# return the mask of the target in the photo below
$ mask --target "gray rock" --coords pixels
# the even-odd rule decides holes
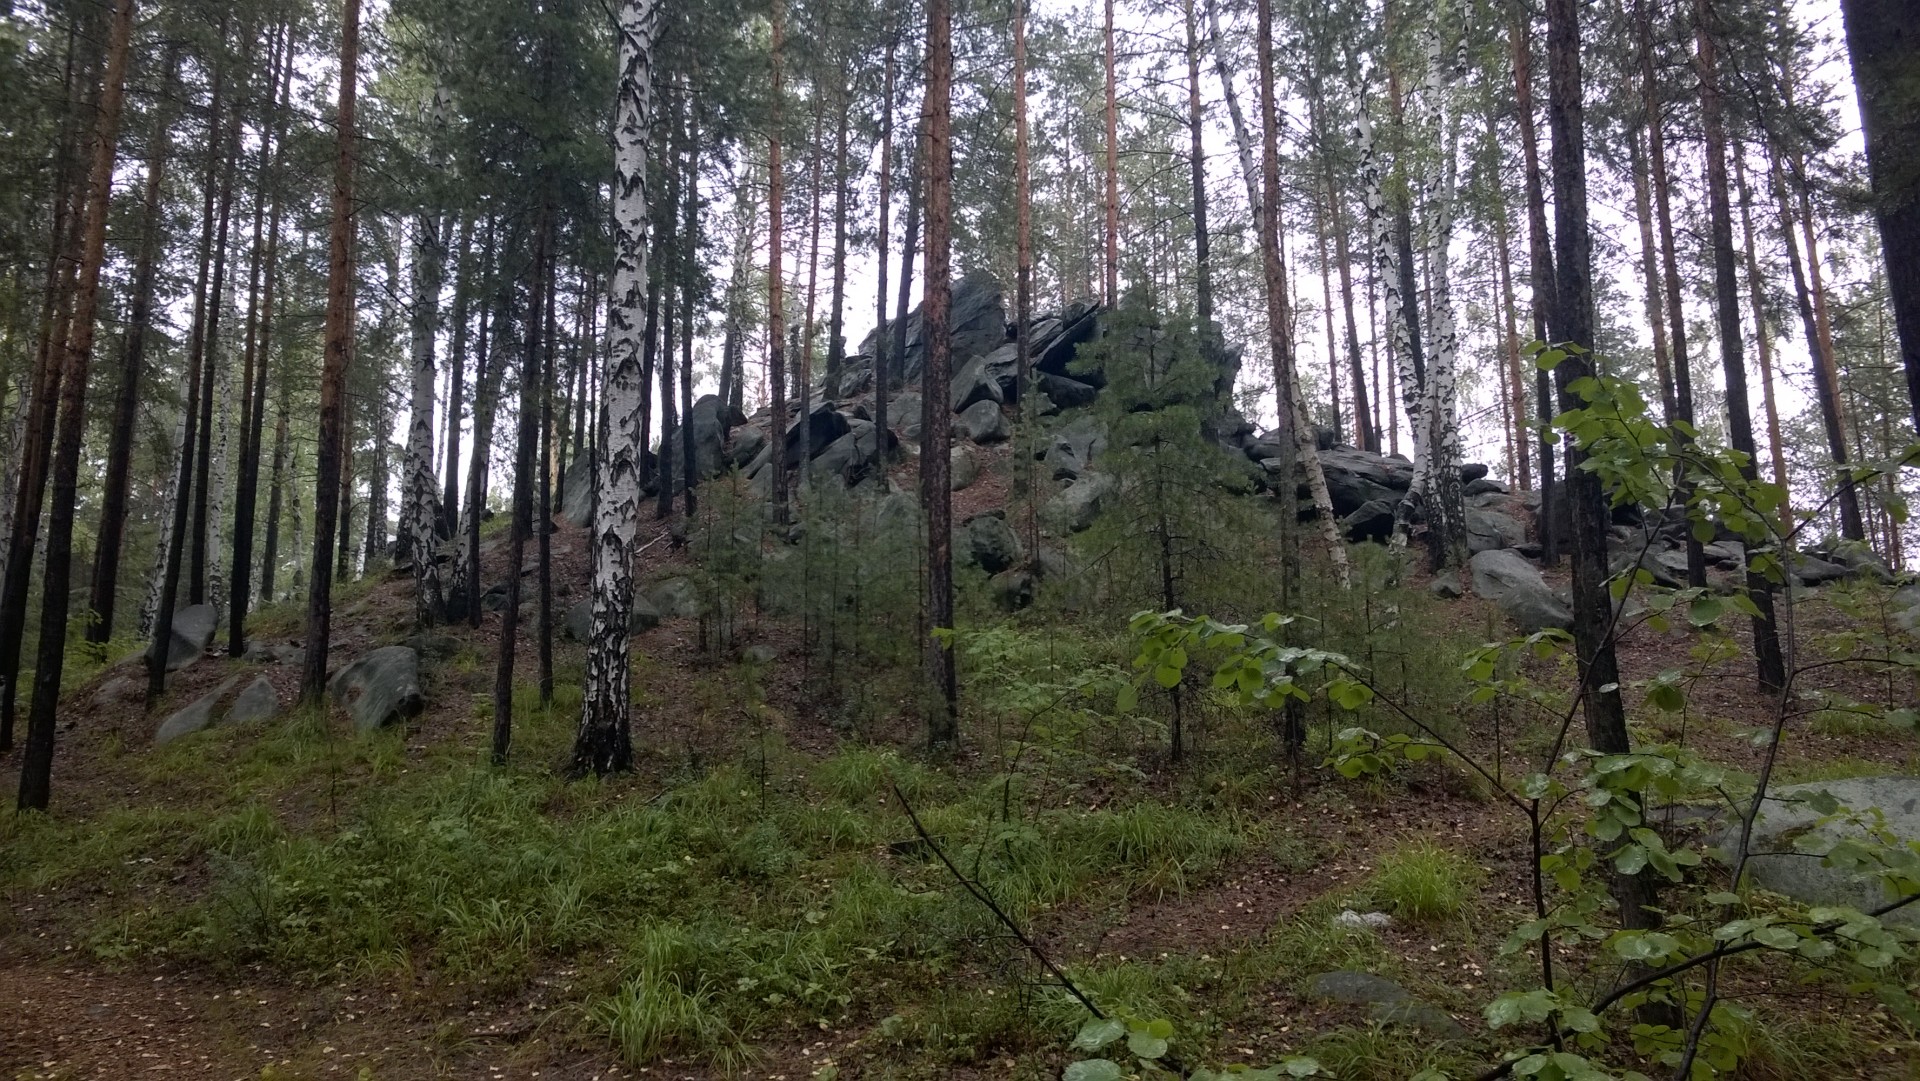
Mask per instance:
[[[1660,558],[1661,549],[1651,548],[1642,551],[1640,545],[1634,543],[1625,550],[1616,550],[1609,564],[1610,576],[1617,577],[1631,575],[1636,567],[1636,554],[1638,567],[1647,571],[1656,585],[1671,588],[1683,586],[1685,578],[1685,552],[1680,553],[1680,573],[1676,576]]]
[[[756,665],[764,665],[770,663],[777,658],[778,652],[773,646],[762,643],[748,646],[742,650],[741,657],[743,662]]]
[[[1920,634],[1920,583],[1909,583],[1896,589],[1890,598],[1889,603],[1894,623],[1909,634]]]
[[[1368,502],[1378,500],[1396,503],[1413,482],[1411,464],[1349,448],[1333,448],[1319,454],[1334,512],[1341,515],[1350,514]]]
[[[1469,497],[1485,495],[1499,495],[1508,493],[1508,487],[1503,483],[1483,475],[1465,483],[1462,490],[1464,496]]]
[[[590,641],[592,621],[592,603],[590,598],[581,600],[570,606],[562,616],[562,635],[573,641],[583,643]],[[660,621],[660,613],[646,594],[636,591],[633,597],[629,625],[630,632],[638,632],[653,629]]]
[[[585,527],[591,522],[596,500],[593,481],[593,463],[590,455],[578,454],[568,464],[562,480],[563,494],[561,505],[561,517],[576,528]]]
[[[1702,546],[1703,555],[1708,562],[1725,567],[1738,568],[1744,566],[1744,547],[1738,541],[1716,541]],[[1682,573],[1684,577],[1685,553],[1683,549],[1680,553]]]
[[[991,512],[970,518],[963,526],[957,547],[962,558],[976,564],[990,574],[997,574],[1021,562],[1024,556],[1024,549],[1018,537],[1000,512]]]
[[[1033,604],[1037,589],[1037,579],[1033,573],[1023,568],[1011,568],[994,575],[989,582],[989,589],[996,605],[1005,611],[1011,612],[1025,609]]]
[[[1877,808],[1884,817],[1884,825],[1900,845],[1920,842],[1920,776],[1879,776],[1789,785],[1775,789],[1763,805],[1749,849],[1755,854],[1747,865],[1752,884],[1808,903],[1850,906],[1865,911],[1893,899],[1875,877],[1825,866],[1822,854],[1837,841],[1865,836],[1861,828],[1841,821],[1818,826],[1823,816],[1805,802],[1807,797],[1824,789],[1846,809],[1864,815]],[[1920,927],[1920,911],[1907,907],[1887,917],[1889,921]],[[1718,835],[1715,843],[1729,849],[1738,843],[1737,822]]]
[[[785,449],[787,466],[793,469],[818,454],[850,431],[849,418],[835,407],[833,403],[824,401],[816,404],[806,418],[797,418],[787,427]],[[811,454],[806,454],[809,430],[811,434]]]
[[[1037,381],[1040,389],[1054,405],[1063,410],[1091,405],[1097,394],[1096,388],[1067,376],[1051,373],[1041,373]]]
[[[1117,482],[1107,474],[1092,472],[1083,475],[1044,504],[1040,512],[1042,520],[1051,529],[1058,533],[1083,531],[1091,526],[1108,499],[1118,490]]]
[[[1459,599],[1465,594],[1457,573],[1452,571],[1446,571],[1435,576],[1429,585],[1429,591],[1433,596],[1443,599]]]
[[[1801,584],[1815,585],[1847,578],[1853,573],[1849,568],[1841,564],[1828,561],[1809,554],[1796,554],[1788,560],[1792,578]]]
[[[760,427],[749,425],[735,429],[727,456],[734,466],[745,469],[759,457],[768,445],[766,432]]]
[[[978,479],[979,468],[975,455],[965,445],[955,445],[950,448],[949,479],[949,489],[956,492],[968,488]]]
[[[1482,463],[1469,463],[1459,466],[1462,485],[1471,484],[1486,478],[1489,472],[1489,467]]]
[[[923,397],[917,392],[906,392],[888,401],[889,424],[902,438],[918,442],[921,432]]]
[[[1034,567],[1042,578],[1058,582],[1070,579],[1078,575],[1079,567],[1067,553],[1060,549],[1042,543],[1035,553]]]
[[[658,613],[665,618],[689,618],[699,616],[702,607],[696,587],[690,579],[683,577],[671,577],[655,583],[644,591]]]
[[[950,386],[950,404],[953,412],[960,412],[977,403],[985,401],[1001,404],[1005,398],[998,379],[990,368],[986,356],[974,356],[964,364],[954,376]]]
[[[1372,541],[1384,542],[1391,536],[1395,521],[1395,505],[1384,500],[1371,500],[1342,518],[1341,527],[1346,538],[1352,542]]]
[[[1369,1004],[1402,1002],[1412,997],[1408,990],[1396,982],[1370,973],[1350,970],[1323,973],[1312,978],[1308,992],[1316,998],[1339,1002]]]
[[[268,720],[279,713],[281,704],[278,692],[271,682],[263,676],[258,676],[237,695],[225,716],[216,723],[228,725],[238,725],[258,723]]]
[[[340,670],[329,682],[329,693],[347,709],[358,731],[371,731],[420,714],[426,705],[419,682],[418,653],[406,646],[388,646],[372,650]]]
[[[1570,629],[1572,622],[1571,608],[1548,588],[1540,571],[1516,552],[1502,549],[1479,552],[1471,556],[1469,562],[1473,590],[1478,595],[1494,602],[1526,634],[1548,628]]]
[[[1466,511],[1469,552],[1476,552],[1510,548],[1526,540],[1525,527],[1512,517],[1499,511],[1470,507]]]
[[[195,662],[203,656],[216,631],[217,613],[211,604],[197,604],[178,609],[174,615],[167,659],[167,672],[178,671]]]
[[[953,357],[966,357],[993,352],[1006,340],[1006,322],[1001,285],[990,275],[976,272],[952,283],[950,291],[950,340]],[[894,356],[895,323],[891,320],[880,325],[862,344],[858,353],[872,357],[880,335],[885,335],[889,369],[901,382],[917,382],[925,360],[924,309],[917,306],[907,319],[907,346],[904,355]]]
[[[1831,562],[1847,568],[1851,576],[1871,578],[1884,584],[1891,583],[1893,579],[1892,571],[1881,557],[1864,543],[1856,541],[1841,541],[1825,553],[1825,558]]]
[[[216,716],[223,712],[224,700],[239,682],[240,676],[233,676],[219,685],[216,689],[176,712],[163,721],[153,737],[154,746],[162,746],[186,735],[206,729],[214,723]]]
[[[959,414],[956,425],[969,439],[978,444],[990,444],[1004,441],[1009,438],[1010,432],[999,403],[987,399],[975,403]]]
[[[144,695],[146,684],[145,679],[137,679],[132,676],[115,676],[104,681],[95,690],[91,700],[95,708],[103,709],[138,700]]]

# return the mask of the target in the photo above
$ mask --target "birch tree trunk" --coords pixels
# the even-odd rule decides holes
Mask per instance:
[[[439,302],[445,275],[446,252],[440,212],[432,209],[415,217],[410,265],[412,302],[410,326],[411,376],[408,435],[403,468],[403,492],[399,526],[400,538],[413,569],[415,584],[415,620],[420,627],[430,626],[443,618],[444,598],[437,562],[441,494],[435,470],[434,415],[437,380],[435,349],[440,326]],[[448,104],[445,94],[436,88],[429,106],[428,128],[437,130],[445,127]],[[450,401],[449,412],[457,412],[457,405]]]
[[[659,14],[655,0],[623,0],[618,10],[618,81],[614,130],[614,265],[609,287],[608,352],[603,388],[609,432],[592,537],[592,615],[583,703],[570,769],[576,775],[632,769],[630,629],[634,589],[633,554],[638,526],[641,465],[645,450],[640,434],[646,380],[641,369],[643,311],[648,279],[647,242],[650,209],[647,170],[654,121],[653,54]]]

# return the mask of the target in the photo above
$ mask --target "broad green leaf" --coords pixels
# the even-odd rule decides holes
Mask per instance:
[[[1094,1051],[1100,1050],[1126,1034],[1126,1026],[1120,1021],[1112,1018],[1100,1019],[1095,1018],[1088,1021],[1082,1026],[1071,1045],[1077,1050]]]
[[[1092,1059],[1072,1063],[1063,1072],[1061,1081],[1122,1081],[1124,1074],[1119,1065],[1108,1059]]]

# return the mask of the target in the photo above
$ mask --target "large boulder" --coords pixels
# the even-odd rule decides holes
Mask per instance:
[[[174,615],[167,659],[167,672],[177,671],[195,662],[203,656],[215,633],[217,621],[217,611],[211,604],[197,604],[178,609]]]
[[[1793,580],[1803,585],[1816,585],[1847,578],[1853,573],[1850,568],[1842,564],[1826,560],[1813,555],[1796,553],[1789,560],[1789,567]]]
[[[1039,388],[1055,406],[1063,410],[1091,405],[1098,393],[1093,386],[1068,376],[1042,371],[1037,380]]]
[[[1397,982],[1363,971],[1343,970],[1317,975],[1310,983],[1308,989],[1312,997],[1333,1002],[1366,1005],[1373,1020],[1385,1024],[1399,1024],[1423,1030],[1433,1036],[1452,1039],[1466,1037],[1466,1031],[1454,1018],[1438,1007],[1419,999]]]
[[[964,559],[977,565],[990,574],[996,574],[1020,563],[1024,556],[1024,549],[1018,537],[1005,520],[1003,512],[995,511],[973,517],[963,525],[957,548]]]
[[[1395,523],[1396,504],[1381,500],[1371,500],[1343,518],[1341,524],[1344,535],[1351,542],[1373,541],[1384,542],[1391,536]]]
[[[850,420],[833,403],[824,401],[816,404],[806,418],[797,418],[787,427],[785,448],[786,460],[789,468],[797,468],[802,462],[819,453],[850,431]],[[811,433],[811,455],[806,455],[809,429]]]
[[[1526,541],[1526,530],[1522,524],[1507,514],[1489,509],[1469,507],[1466,512],[1469,551],[1476,552],[1514,547]]]
[[[281,704],[279,693],[272,683],[265,676],[256,676],[234,699],[224,715],[216,723],[235,726],[258,723],[270,719],[279,713]]]
[[[1070,376],[1079,382],[1096,387],[1103,385],[1104,381],[1097,373],[1083,370],[1070,372],[1070,366],[1077,357],[1080,346],[1098,338],[1101,331],[1101,319],[1104,309],[1097,304],[1074,303],[1062,314],[1060,330],[1046,341],[1044,347],[1036,344],[1033,367],[1038,371]]]
[[[1826,817],[1809,800],[1824,790],[1845,809],[1870,819],[1875,809],[1897,844],[1908,845],[1920,842],[1920,776],[1881,776],[1795,784],[1774,789],[1762,806],[1749,847],[1753,855],[1747,866],[1752,884],[1811,904],[1842,905],[1865,911],[1894,900],[1875,876],[1828,866],[1821,857],[1839,841],[1866,837],[1865,829],[1843,819],[1821,824]],[[1920,912],[1910,906],[1888,916],[1889,921],[1920,927]],[[1715,842],[1729,850],[1739,842],[1738,823],[1724,829]]]
[[[1090,472],[1083,475],[1043,505],[1040,514],[1043,522],[1056,533],[1080,532],[1090,527],[1111,496],[1117,491],[1118,485],[1114,478],[1104,473]]]
[[[735,466],[744,469],[756,460],[768,446],[766,431],[757,425],[745,425],[734,430],[727,454],[729,461]]]
[[[890,400],[888,404],[888,425],[902,438],[917,442],[921,435],[923,404],[922,396],[917,392],[905,392]]]
[[[956,426],[969,439],[978,444],[990,444],[1006,441],[1011,435],[999,402],[984,400],[971,405],[956,418]]]
[[[561,516],[574,527],[586,527],[590,522],[594,512],[596,498],[592,457],[587,454],[577,454],[569,463],[563,475],[562,484]]]
[[[371,731],[418,715],[424,710],[425,700],[420,686],[418,652],[407,646],[386,646],[370,651],[340,670],[328,683],[329,693],[347,709],[358,731]]]
[[[976,355],[966,362],[953,377],[950,387],[950,407],[955,412],[961,412],[978,402],[987,401],[999,404],[1006,400],[1000,382],[991,369],[985,356]]]
[[[1473,590],[1478,595],[1495,603],[1526,634],[1549,628],[1570,629],[1572,624],[1571,608],[1549,588],[1539,570],[1513,550],[1500,549],[1479,552],[1471,556],[1469,562]]]
[[[949,328],[952,356],[967,357],[993,352],[1006,340],[1007,333],[1002,286],[990,274],[974,273],[953,282],[950,288]],[[898,357],[893,356],[895,325],[891,320],[878,326],[862,344],[859,354],[872,357],[880,335],[885,335],[889,357],[888,367],[899,381],[909,383],[917,381],[925,361],[924,307],[916,307],[906,320],[907,342],[905,353]]]
[[[1369,502],[1378,500],[1396,503],[1412,484],[1412,464],[1358,450],[1337,447],[1319,453],[1320,460],[1334,512],[1341,515],[1350,514]]]

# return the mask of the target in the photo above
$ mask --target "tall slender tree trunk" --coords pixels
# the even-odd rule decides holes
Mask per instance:
[[[785,439],[787,420],[787,400],[785,382],[785,345],[786,331],[783,272],[783,171],[780,135],[784,102],[783,75],[784,0],[771,0],[771,122],[769,126],[769,301],[768,374],[773,408],[769,423],[770,455],[767,467],[772,470],[770,488],[773,524],[784,529],[788,522]]]
[[[800,333],[801,346],[793,364],[794,396],[797,400],[801,439],[801,459],[796,465],[798,484],[806,487],[810,482],[810,463],[818,449],[814,445],[811,416],[811,380],[815,353],[816,309],[822,215],[821,178],[824,154],[822,144],[824,97],[815,86],[813,91],[814,109],[808,160],[809,234],[806,297]]]
[[[1791,206],[1781,165],[1776,156],[1770,167],[1779,216],[1779,227],[1794,282],[1797,306],[1811,358],[1816,391],[1816,401],[1835,468],[1843,537],[1864,542],[1866,530],[1850,467],[1831,339],[1815,305],[1817,284],[1810,288],[1795,236]],[[1810,201],[1803,197],[1801,225],[1805,239],[1811,244]],[[1810,245],[1807,262],[1817,283],[1817,258]]]
[[[124,528],[128,510],[133,439],[139,408],[140,385],[145,365],[147,335],[151,332],[161,240],[161,199],[171,146],[172,98],[177,89],[178,50],[170,49],[166,59],[159,100],[154,116],[143,198],[142,224],[127,329],[123,340],[119,378],[112,416],[91,586],[87,641],[106,644],[113,636]]]
[[[664,193],[653,219],[656,232],[657,280],[649,298],[649,331],[659,331],[656,355],[661,422],[656,482],[655,519],[667,518],[672,512],[680,450],[674,444],[679,435],[680,419],[676,416],[674,339],[677,323],[674,313],[678,279],[692,268],[681,266],[680,254],[675,245],[680,194],[680,175],[677,167],[679,118],[686,107],[685,94],[674,95],[669,88],[666,98],[671,114],[667,133],[668,145],[664,153],[665,175]]]
[[[1556,290],[1551,331],[1559,341],[1583,344],[1593,341],[1594,321],[1585,165],[1578,0],[1548,0],[1546,7],[1548,28],[1549,120],[1555,215]],[[1571,562],[1576,656],[1589,741],[1595,751],[1622,755],[1631,751],[1611,630],[1613,606],[1605,584],[1609,573],[1606,547],[1607,505],[1599,474],[1579,468],[1584,452],[1569,445],[1564,489],[1571,514]],[[1642,929],[1658,926],[1650,875],[1614,875],[1610,882],[1625,928]],[[1554,371],[1562,408],[1573,409],[1583,403],[1570,389],[1576,380],[1592,373],[1587,354],[1570,355]]]
[[[1215,319],[1211,245],[1208,223],[1206,158],[1203,139],[1205,115],[1200,90],[1200,43],[1195,0],[1185,0],[1183,9],[1186,34],[1188,163],[1190,177],[1195,261],[1194,289],[1195,309],[1203,354],[1209,362],[1220,365],[1224,351]],[[1019,170],[1021,229],[1028,228],[1025,184],[1024,13],[1020,13],[1016,41],[1019,63],[1016,69],[1017,158]],[[1216,376],[1214,388],[1217,408],[1231,407],[1232,378],[1224,370]],[[1030,259],[1027,235],[1023,232],[1020,238],[1022,259]],[[1031,264],[1022,263],[1028,272]]]
[[[85,426],[85,395],[93,344],[101,265],[104,261],[106,224],[134,13],[133,0],[117,0],[110,27],[86,192],[81,251],[69,334],[65,346],[55,445],[41,616],[33,695],[22,762],[18,807],[42,811],[48,806],[58,704],[67,640],[72,544],[80,450]]]
[[[1503,397],[1511,401],[1511,428],[1508,438],[1514,450],[1518,487],[1523,491],[1532,489],[1531,453],[1528,418],[1530,410],[1517,324],[1517,307],[1512,279],[1509,216],[1504,190],[1497,190],[1493,213],[1495,230],[1496,264],[1499,285],[1502,329],[1505,339],[1506,372],[1502,382],[1510,388]],[[1502,164],[1495,117],[1490,113],[1488,119],[1488,144],[1493,182],[1498,188]]]
[[[885,468],[888,458],[887,444],[890,430],[888,417],[887,350],[888,327],[886,316],[888,295],[889,239],[896,60],[899,32],[896,26],[890,30],[886,46],[879,165],[879,183],[875,250],[877,258],[876,319],[872,365],[875,405],[874,419],[876,435],[873,468],[882,485],[886,483]],[[1016,94],[1016,115],[1024,118],[1024,100]],[[1016,59],[1016,79],[1024,79],[1023,65]],[[1024,12],[1024,0],[1016,0],[1016,19]]]
[[[1920,432],[1920,97],[1914,90],[1920,82],[1920,23],[1915,20],[1912,0],[1840,0],[1857,93],[1886,280],[1916,432]]]
[[[472,222],[469,214],[461,213],[454,256],[455,278],[452,318],[453,334],[448,360],[448,380],[440,518],[442,530],[449,536],[455,535],[459,518],[458,472],[464,369],[469,342],[470,292],[469,256],[471,245]],[[443,595],[448,592],[449,583],[442,582]],[[451,589],[459,589],[458,580],[451,582]]]
[[[1645,311],[1650,331],[1664,419],[1671,425],[1677,410],[1666,329],[1665,309],[1662,298],[1663,286],[1652,226],[1651,201],[1647,176],[1647,160],[1638,133],[1630,133],[1630,156],[1635,212],[1641,243],[1641,269],[1645,287]]]
[[[439,622],[444,615],[444,596],[436,557],[439,545],[442,491],[435,475],[433,425],[438,380],[435,351],[440,327],[440,294],[443,288],[447,255],[441,214],[436,208],[417,216],[412,226],[410,350],[411,370],[408,433],[403,470],[403,493],[399,527],[400,539],[412,566],[415,585],[415,622],[422,627]],[[444,128],[448,101],[437,89],[429,108],[428,127]],[[450,413],[458,410],[451,402]]]
[[[537,681],[540,704],[544,710],[552,706],[554,688],[552,559],[551,544],[553,521],[555,461],[553,412],[555,359],[558,351],[558,256],[549,253],[545,283],[545,323],[541,377],[535,389],[539,396],[538,443],[536,462],[537,486],[531,522],[537,545]]]
[[[608,347],[603,393],[608,431],[593,530],[592,618],[582,710],[570,767],[572,774],[623,772],[632,768],[630,630],[633,594],[633,563],[645,446],[641,430],[647,380],[641,367],[644,295],[649,284],[647,239],[650,204],[646,175],[654,120],[653,55],[659,10],[654,0],[623,0],[618,10],[617,39],[618,79],[614,128],[614,264],[609,282]]]
[[[1516,2],[1508,27],[1515,89],[1515,108],[1521,134],[1524,182],[1529,234],[1529,263],[1535,340],[1547,340],[1555,295],[1554,252],[1547,226],[1534,111],[1530,17],[1525,6]],[[1550,424],[1555,413],[1550,375],[1536,370],[1536,394],[1540,431],[1538,454],[1541,503],[1538,518],[1543,563],[1551,567],[1558,562],[1559,540],[1556,524],[1555,434]]]
[[[1706,146],[1706,180],[1715,283],[1715,308],[1720,340],[1730,445],[1749,457],[1741,472],[1750,481],[1758,478],[1744,365],[1727,171],[1727,140],[1717,68],[1716,18],[1708,0],[1695,0],[1696,68],[1699,76],[1702,125]],[[1759,685],[1764,692],[1777,693],[1785,686],[1785,664],[1774,615],[1772,586],[1764,576],[1748,569],[1748,594],[1759,612],[1753,619],[1755,657]]]
[[[839,398],[845,354],[844,326],[848,235],[849,171],[849,151],[848,147],[851,103],[844,82],[838,88],[835,134],[835,203],[831,293],[823,400]]]
[[[684,143],[686,156],[682,234],[681,315],[680,347],[681,443],[680,447],[684,493],[683,511],[690,518],[696,511],[696,487],[699,479],[694,426],[693,391],[693,341],[699,259],[699,165],[698,150],[700,135],[690,96],[688,111],[689,128]]]
[[[926,635],[921,643],[929,698],[926,709],[929,747],[937,753],[950,753],[958,737],[957,687],[954,650],[944,636],[934,633],[955,627],[949,459],[953,418],[946,391],[951,379],[950,209],[952,193],[951,99],[952,67],[950,0],[928,0],[926,91],[927,140],[927,282],[924,294],[924,370],[920,496],[927,520],[927,566],[924,604]],[[1111,0],[1108,9],[1109,132],[1112,117]],[[1110,179],[1109,229],[1114,220]],[[1113,269],[1108,267],[1110,291]]]
[[[269,197],[265,191],[270,178],[279,178],[284,157],[285,118],[288,112],[295,40],[292,26],[283,27],[282,61],[277,92],[269,83],[269,95],[278,94],[271,121],[273,156],[269,159],[263,142],[260,159],[262,175],[255,197],[255,265],[249,271],[250,298],[263,263],[265,286],[256,303],[250,302],[245,351],[240,472],[236,485],[229,618],[229,654],[236,657],[245,654],[245,618],[251,605],[253,547],[268,366],[278,282],[278,245],[282,203],[277,190]],[[260,252],[260,203],[264,197],[272,203],[267,218],[264,252]]]
[[[1696,422],[1692,389],[1692,372],[1687,340],[1687,329],[1671,211],[1671,192],[1665,147],[1665,128],[1656,75],[1651,0],[1636,0],[1636,16],[1643,95],[1643,114],[1648,133],[1649,171],[1663,257],[1662,273],[1666,293],[1673,376],[1674,415],[1685,424],[1677,430],[1682,443],[1690,443]],[[1686,544],[1688,586],[1698,588],[1706,585],[1703,545],[1689,533]],[[1683,502],[1688,490],[1683,481],[1680,491]]]
[[[1733,147],[1736,187],[1739,198],[1746,275],[1755,329],[1756,351],[1760,367],[1763,404],[1768,430],[1774,482],[1784,495],[1778,509],[1783,535],[1792,532],[1794,518],[1791,503],[1791,487],[1786,465],[1779,414],[1773,386],[1772,340],[1766,314],[1764,296],[1764,279],[1757,256],[1751,210],[1751,191],[1746,177],[1744,149],[1736,139]]]
[[[494,679],[491,760],[495,765],[505,765],[511,747],[514,682],[525,547],[533,529],[534,471],[546,466],[539,460],[543,411],[540,402],[545,383],[542,360],[544,320],[550,299],[548,266],[552,229],[551,208],[543,206],[537,213],[534,234],[526,333],[519,383],[514,482],[511,501],[505,602],[502,610]]]
[[[176,481],[172,492],[159,594],[155,609],[152,638],[147,655],[148,679],[144,704],[151,710],[163,691],[190,515],[190,498],[199,419],[198,398],[211,391],[205,365],[204,320],[212,255],[224,83],[225,55],[216,64],[210,89],[205,161],[202,182],[202,218],[194,297],[195,309],[188,352],[187,393],[183,406]]]
[[[1105,0],[1104,42],[1105,162],[1105,219],[1103,273],[1103,301],[1110,307],[1118,302],[1118,219],[1116,62],[1115,45],[1114,0]]]
[[[1327,160],[1327,194],[1333,218],[1333,234],[1346,337],[1346,346],[1353,394],[1355,421],[1355,440],[1360,449],[1375,453],[1380,451],[1379,421],[1377,414],[1378,394],[1369,394],[1357,328],[1351,276],[1351,261],[1344,201],[1333,183],[1332,162]]]
[[[203,315],[204,327],[201,338],[205,378],[198,406],[200,411],[192,501],[189,561],[189,603],[218,602],[210,588],[209,560],[214,548],[210,515],[214,452],[214,432],[220,373],[220,321],[225,308],[228,237],[240,144],[242,110],[237,106],[230,111],[213,239],[211,276]],[[251,60],[250,48],[241,64],[243,73]],[[241,98],[245,97],[246,83],[241,81]]]
[[[300,694],[301,702],[318,706],[326,691],[330,629],[334,533],[341,519],[340,485],[345,448],[344,417],[347,375],[353,352],[354,190],[360,0],[344,0],[336,123],[338,127],[329,237],[328,300],[324,325],[324,360],[321,374],[316,469],[314,546],[308,595],[305,658]]]
[[[264,603],[272,603],[276,598],[275,586],[279,560],[279,528],[284,490],[288,483],[291,464],[290,431],[291,393],[289,384],[283,379],[279,384],[274,441],[261,569],[260,595]]]

